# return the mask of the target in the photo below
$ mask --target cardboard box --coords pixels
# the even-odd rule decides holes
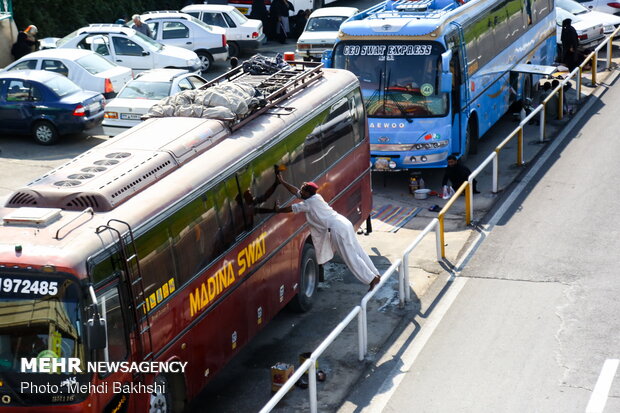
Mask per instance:
[[[271,368],[271,388],[272,392],[277,392],[284,384],[294,373],[294,366],[290,364],[278,362],[273,366]]]

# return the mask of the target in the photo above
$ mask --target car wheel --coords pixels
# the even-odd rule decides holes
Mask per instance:
[[[236,42],[228,42],[229,50],[228,48],[229,56],[230,57],[238,57],[240,52],[240,48]]]
[[[308,312],[312,307],[313,300],[319,279],[320,270],[316,256],[314,247],[312,244],[306,243],[303,248],[299,276],[299,287],[298,292],[289,305],[292,310],[298,312]]]
[[[32,130],[32,134],[35,140],[38,144],[45,145],[50,145],[55,143],[58,139],[58,133],[54,125],[47,121],[39,121],[34,124]]]
[[[213,59],[211,55],[207,52],[201,51],[202,52],[197,52],[197,54],[199,58],[201,63],[200,67],[200,71],[204,73],[210,70],[213,62]]]

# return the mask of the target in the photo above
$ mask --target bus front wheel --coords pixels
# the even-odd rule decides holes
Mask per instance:
[[[150,394],[149,413],[181,413],[185,407],[184,387],[182,383],[182,377],[175,377],[177,376],[167,377],[163,375],[158,375],[154,381],[154,391]]]
[[[312,308],[313,298],[315,294],[319,278],[319,273],[320,271],[314,247],[312,244],[306,243],[303,248],[300,268],[298,292],[291,302],[290,307],[293,311],[300,312],[307,312]]]
[[[464,162],[469,156],[477,153],[478,138],[477,134],[477,130],[475,127],[474,123],[471,119],[468,123],[466,131],[465,150],[461,158]]]

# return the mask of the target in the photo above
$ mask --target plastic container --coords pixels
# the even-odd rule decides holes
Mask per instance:
[[[431,190],[429,189],[419,189],[414,191],[414,195],[415,199],[427,199]]]

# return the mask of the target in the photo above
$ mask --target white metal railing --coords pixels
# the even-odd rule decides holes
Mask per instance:
[[[316,362],[320,356],[357,315],[358,319],[358,357],[361,362],[367,353],[368,343],[367,318],[367,304],[384,283],[398,270],[399,278],[399,301],[401,305],[410,300],[409,275],[409,256],[413,251],[430,232],[434,230],[436,235],[437,262],[441,262],[445,255],[443,241],[444,234],[443,223],[435,217],[403,252],[402,256],[398,259],[384,272],[379,283],[362,298],[361,304],[355,307],[332,331],[327,337],[259,412],[264,413],[270,412],[307,370],[309,375],[308,383],[311,413],[317,413]],[[599,52],[603,47],[607,47],[607,70],[611,69],[611,56],[612,40],[620,31],[619,26],[605,41],[598,45],[592,53],[585,58],[583,62],[561,81],[559,86],[552,90],[545,100],[530,112],[520,123],[482,162],[470,175],[466,184],[466,223],[469,224],[474,212],[473,193],[473,181],[486,166],[493,162],[493,192],[497,194],[499,183],[499,164],[498,159],[499,153],[508,142],[516,136],[518,137],[517,158],[517,165],[523,165],[523,127],[538,114],[540,114],[539,140],[543,143],[545,135],[546,104],[558,93],[558,120],[563,118],[563,110],[564,86],[576,76],[576,84],[577,100],[581,100],[581,75],[584,66],[590,61],[592,66],[592,84],[596,87],[596,64]],[[440,213],[443,217],[446,211],[445,207]],[[448,208],[454,203],[449,203]]]

